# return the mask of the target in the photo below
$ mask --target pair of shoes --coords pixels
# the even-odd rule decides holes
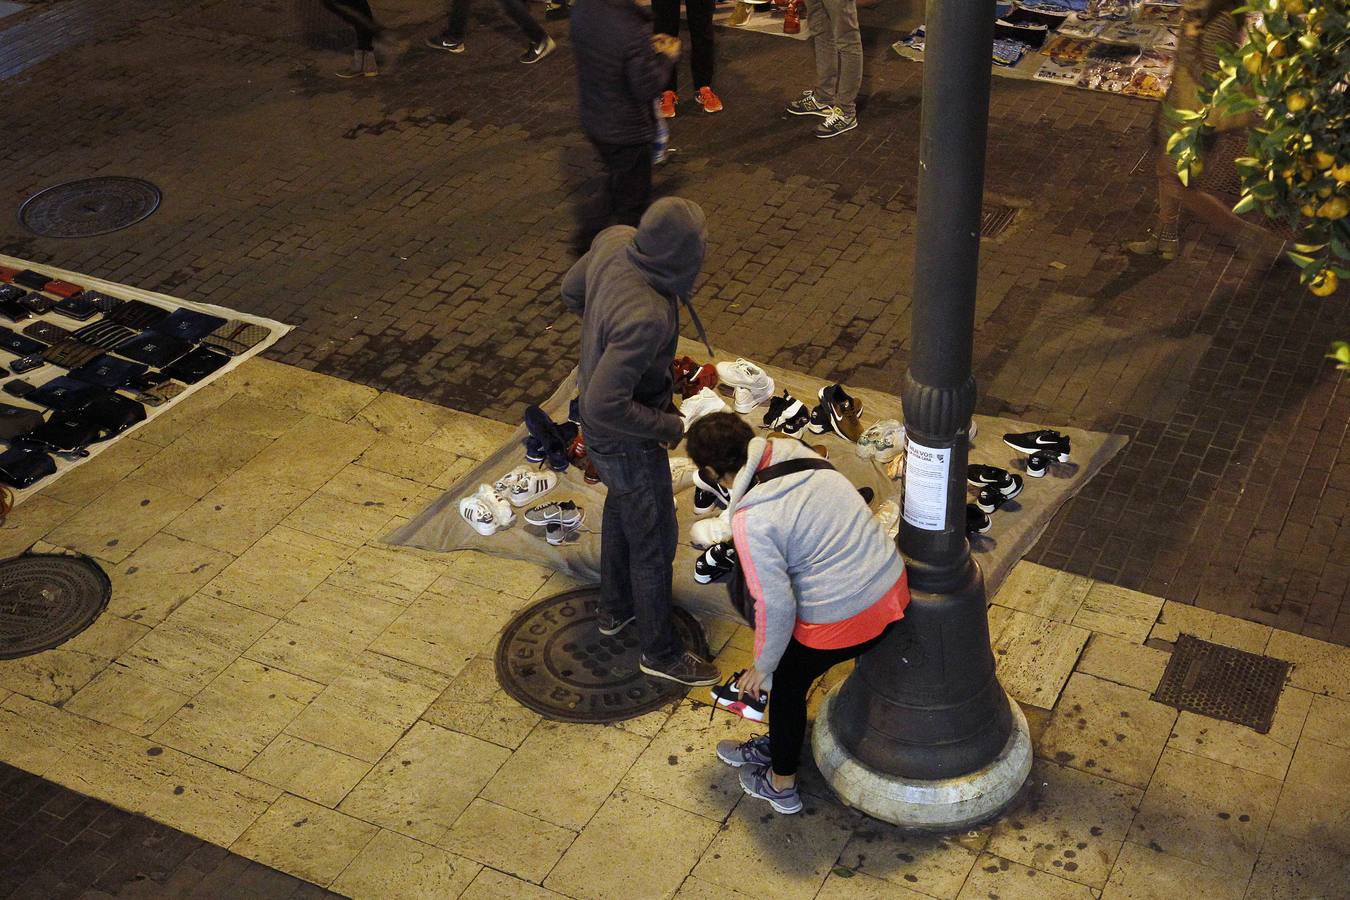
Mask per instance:
[[[651,661],[644,654],[640,661],[640,669],[644,674],[689,686],[709,686],[719,683],[720,673],[715,666],[697,656],[691,651],[685,650],[678,656],[667,662]]]
[[[482,484],[475,493],[462,499],[459,505],[459,511],[462,518],[482,536],[490,536],[498,530],[508,527],[514,522],[514,515],[510,502],[490,485]]]
[[[737,563],[736,551],[733,542],[727,541],[714,544],[695,560],[694,578],[697,583],[707,584],[726,576],[733,571]]]
[[[458,54],[466,51],[464,39],[452,37],[447,32],[439,35],[426,37],[425,43],[427,47],[445,52]]]
[[[570,499],[537,505],[531,508],[523,515],[527,524],[545,528],[545,536],[548,543],[555,546],[563,544],[568,538],[579,530],[584,521],[585,510]]]
[[[531,462],[539,463],[546,462],[554,471],[563,472],[571,465],[568,455],[568,448],[581,432],[577,425],[570,422],[558,426],[538,405],[531,405],[524,411],[524,423],[529,435],[524,440],[526,459]]]
[[[678,101],[677,94],[673,91],[667,90],[662,92],[659,99],[659,115],[663,118],[668,119],[676,117],[676,108]]]
[[[1043,477],[1053,462],[1069,462],[1071,450],[1070,438],[1054,430],[1044,429],[1036,431],[1023,433],[1008,433],[1003,436],[1004,443],[1016,450],[1029,455],[1026,463],[1028,475],[1032,477]]]
[[[739,679],[745,674],[745,670],[739,670],[731,675],[724,684],[712,688],[710,693],[716,707],[721,707],[751,721],[762,722],[766,713],[768,698],[767,692],[759,691],[758,697],[740,696]],[[721,742],[732,746],[727,748],[728,755],[739,759],[743,754],[741,746],[731,741]],[[719,744],[719,758],[721,755],[721,744]],[[767,745],[764,749],[767,755]]]
[[[784,9],[783,33],[790,35],[800,34],[801,30],[801,24],[800,20],[803,5],[802,0],[791,0]]]
[[[599,476],[593,462],[589,459],[583,433],[577,427],[575,436],[568,442],[565,454],[567,461],[572,465],[582,470],[585,483],[590,484],[599,483]],[[558,426],[565,434],[568,425]]]
[[[531,45],[519,58],[519,62],[526,65],[531,65],[540,61],[556,49],[556,44],[550,36],[546,35],[539,42]]]
[[[336,73],[337,77],[347,79],[365,77],[373,77],[378,75],[378,67],[375,52],[371,50],[358,50],[354,51],[351,65],[346,69]]]
[[[803,806],[799,790],[795,781],[792,786],[781,790],[774,788],[769,775],[771,763],[769,737],[760,735],[743,742],[727,740],[718,743],[716,753],[725,764],[741,769],[738,779],[744,792],[750,796],[767,800],[775,811],[784,814],[794,814],[800,812]]]
[[[717,393],[710,388],[704,387],[691,396],[685,398],[679,407],[679,411],[684,420],[684,428],[686,432],[693,423],[707,415],[720,412],[730,412],[729,408]]]
[[[828,118],[833,110],[832,106],[821,103],[815,96],[813,90],[805,90],[799,98],[788,103],[785,111],[794,115],[813,115]]]
[[[861,438],[862,428],[859,419],[862,413],[862,402],[848,395],[841,384],[832,384],[822,388],[818,392],[819,404],[811,411],[809,427],[813,433],[822,433],[829,430],[845,440],[856,443]]]
[[[725,510],[719,515],[698,520],[690,526],[690,540],[696,547],[703,549],[732,540],[732,528],[728,512]]]
[[[723,383],[734,388],[734,403],[736,411],[743,414],[768,401],[775,393],[775,382],[757,365],[743,358],[739,358],[732,362],[720,362],[716,364],[717,373]]]
[[[597,629],[603,636],[612,636],[620,632],[629,625],[636,621],[635,613],[629,612],[618,614],[601,608],[597,618]]]
[[[773,397],[770,401],[768,411],[763,417],[763,426],[780,432],[790,437],[797,437],[811,420],[811,412],[805,404],[793,397],[785,390],[782,395]]]
[[[749,20],[753,13],[753,5],[743,0],[739,0],[736,5],[727,21],[727,24],[736,27],[745,25]]]
[[[729,491],[716,481],[708,481],[696,467],[691,477],[694,487],[693,509],[696,515],[705,515],[715,508],[724,509],[728,507],[730,498]]]
[[[538,471],[525,466],[520,466],[503,475],[494,485],[495,492],[508,499],[512,506],[517,507],[523,506],[553,489],[558,481],[558,476],[552,472]]]
[[[717,113],[723,110],[723,104],[719,97],[713,91],[710,86],[699,87],[696,93],[696,101],[702,108],[705,113]]]
[[[691,397],[704,388],[714,388],[720,383],[717,368],[711,364],[701,364],[686,356],[675,360],[672,364],[673,387],[685,398]]]
[[[1156,255],[1165,260],[1172,260],[1176,258],[1179,252],[1179,237],[1162,238],[1153,229],[1149,229],[1145,237],[1141,240],[1126,242],[1123,248],[1128,252],[1136,255],[1147,256]]]
[[[825,139],[838,136],[854,129],[858,126],[857,114],[847,115],[838,107],[834,107],[824,121],[818,125],[815,131],[815,137]]]
[[[997,511],[1000,507],[1020,494],[1024,483],[1022,477],[996,467],[976,464],[968,466],[967,483],[980,489],[975,504],[980,511],[987,514]]]
[[[905,428],[898,420],[889,419],[878,422],[863,431],[857,442],[857,455],[862,458],[875,458],[878,462],[887,463],[901,454],[905,446]]]

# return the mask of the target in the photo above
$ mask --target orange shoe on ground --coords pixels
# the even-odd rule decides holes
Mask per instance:
[[[677,96],[675,92],[667,90],[663,92],[660,98],[660,115],[664,118],[674,118],[676,114]]]
[[[705,86],[698,89],[696,96],[696,100],[702,107],[705,113],[716,113],[722,111],[723,105],[720,99],[709,86]]]

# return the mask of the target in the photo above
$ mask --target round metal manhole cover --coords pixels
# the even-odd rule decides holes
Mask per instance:
[[[142,221],[156,211],[162,199],[161,191],[154,185],[141,179],[116,176],[83,179],[60,184],[43,190],[29,198],[20,209],[19,222],[31,232],[44,237],[65,238],[79,238],[96,236],[120,230]]]
[[[112,590],[108,575],[92,560],[76,556],[34,554],[0,561],[0,659],[11,659],[34,654],[58,646],[78,634],[94,622],[107,606]]]
[[[601,636],[596,624],[599,609],[598,588],[584,588],[552,596],[523,611],[505,627],[496,652],[496,672],[502,688],[522,705],[550,719],[582,723],[618,722],[650,712],[683,696],[689,688],[669,681],[647,677],[639,670],[640,652],[636,622],[615,636]],[[686,646],[706,658],[709,654],[706,640],[696,618],[677,607],[672,613],[676,633]]]

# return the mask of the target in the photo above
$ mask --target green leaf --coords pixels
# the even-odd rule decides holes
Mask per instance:
[[[1337,368],[1340,370],[1350,370],[1350,343],[1343,341],[1337,341],[1332,343],[1332,352],[1327,354],[1327,358],[1333,359],[1338,363]]]
[[[1233,206],[1233,212],[1240,215],[1255,210],[1258,204],[1257,198],[1253,195],[1249,193],[1242,196],[1238,202]]]
[[[856,875],[854,871],[841,865],[837,865],[832,869],[832,873],[838,877],[843,878],[850,878]]]
[[[1318,253],[1329,245],[1327,243],[1315,244],[1300,244],[1294,244],[1294,250],[1301,253]]]
[[[1301,269],[1306,269],[1316,261],[1314,258],[1291,251],[1286,254],[1293,263]]]

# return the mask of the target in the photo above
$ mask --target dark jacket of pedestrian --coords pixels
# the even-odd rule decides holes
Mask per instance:
[[[561,285],[565,304],[583,317],[579,370],[580,410],[587,442],[650,440],[675,444],[683,435],[683,419],[671,409],[672,385],[671,367],[679,334],[678,301],[690,297],[705,255],[705,217],[698,204],[679,198],[662,198],[650,207],[637,228],[617,225],[600,232],[589,251],[570,268]]]
[[[633,145],[653,142],[656,136],[655,102],[667,83],[675,61],[653,50],[651,15],[630,0],[579,0],[571,10],[570,35],[576,61],[580,119],[583,130],[591,140],[608,145]]]

